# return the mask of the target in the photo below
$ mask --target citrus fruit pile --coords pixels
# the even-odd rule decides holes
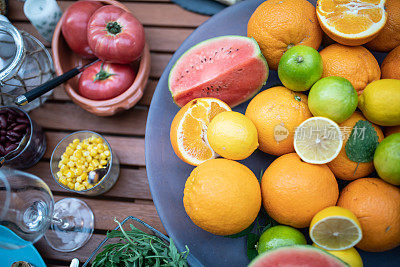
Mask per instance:
[[[207,40],[188,50],[177,62],[170,73],[169,86],[175,102],[182,107],[172,121],[170,133],[172,147],[179,158],[195,167],[186,182],[183,194],[183,203],[187,214],[196,226],[216,235],[233,235],[249,229],[263,206],[270,224],[260,234],[256,249],[260,256],[250,265],[259,266],[269,263],[286,264],[281,255],[297,255],[303,260],[329,262],[334,266],[362,266],[362,259],[354,247],[371,252],[387,251],[400,245],[400,130],[400,5],[394,0],[355,0],[318,0],[316,8],[305,0],[267,0],[255,10],[247,25],[247,36],[223,36]],[[238,162],[252,156],[256,149],[278,157],[264,171],[259,180],[249,168]],[[269,69],[276,70],[282,84],[258,92],[268,78]],[[368,48],[389,53],[381,66]],[[243,115],[230,109],[237,105],[251,98]],[[307,246],[304,234],[294,228],[307,228],[313,246]],[[333,40],[318,53],[324,34]],[[338,179],[343,180],[344,188],[339,188]],[[288,250],[276,249],[281,246],[292,247]]]

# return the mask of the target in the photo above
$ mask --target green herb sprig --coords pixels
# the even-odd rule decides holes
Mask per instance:
[[[186,251],[179,253],[171,238],[169,244],[168,244],[158,237],[144,232],[132,225],[130,225],[131,231],[125,231],[119,222],[115,220],[120,225],[120,230],[112,230],[107,233],[107,237],[110,239],[118,239],[118,242],[108,244],[104,247],[103,251],[98,254],[92,263],[92,267],[102,266],[107,267],[134,266],[133,267],[151,266],[158,267],[188,267],[187,258],[189,253],[189,249],[186,245]]]

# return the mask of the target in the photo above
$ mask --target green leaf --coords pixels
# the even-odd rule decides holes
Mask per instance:
[[[362,120],[359,120],[353,128],[345,146],[346,155],[351,161],[360,163],[361,162],[365,163],[373,160],[374,153],[378,144],[378,136],[374,128],[370,122]]]
[[[252,230],[254,226],[255,222],[253,222],[249,227],[240,232],[236,234],[230,235],[225,236],[225,237],[232,238],[237,238],[245,236],[249,234]]]
[[[256,248],[257,242],[258,244],[259,237],[257,234],[251,233],[247,235],[247,256],[250,261],[254,259],[258,254],[258,252]]]

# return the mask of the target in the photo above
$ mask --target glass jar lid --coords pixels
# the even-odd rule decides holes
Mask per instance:
[[[2,81],[16,70],[18,65],[22,60],[23,55],[24,51],[24,42],[22,37],[19,31],[10,23],[0,20],[0,73],[0,88],[2,84]]]

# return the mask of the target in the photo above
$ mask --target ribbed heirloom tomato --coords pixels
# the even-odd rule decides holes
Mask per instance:
[[[121,8],[111,5],[107,5],[97,10],[92,16],[88,24],[88,40],[90,48],[91,48],[96,56],[104,61],[123,64],[132,62],[140,57],[145,44],[145,33],[142,25],[131,13],[126,11]]]
[[[79,93],[84,97],[94,100],[105,100],[113,98],[125,92],[131,85],[134,81],[136,75],[131,66],[127,64],[119,64],[98,62],[84,70],[79,80]]]

